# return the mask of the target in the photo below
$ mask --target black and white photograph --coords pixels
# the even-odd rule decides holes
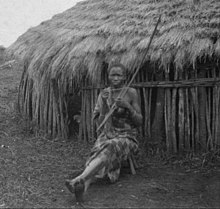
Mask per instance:
[[[220,0],[0,0],[0,208],[71,208],[82,209],[86,208],[174,209],[178,208],[191,209],[220,209]]]

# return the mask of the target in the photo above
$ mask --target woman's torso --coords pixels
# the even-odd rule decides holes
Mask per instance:
[[[125,108],[118,107],[113,113],[112,116],[112,125],[114,128],[118,128],[126,130],[129,130],[135,128],[135,127],[132,121],[131,114],[129,110]],[[115,100],[118,96],[120,92],[120,90],[115,90],[113,89],[111,93],[112,95],[112,104],[113,104]],[[129,94],[129,88],[127,92],[124,96],[123,99],[123,100],[127,101],[130,105],[132,105],[132,101]]]

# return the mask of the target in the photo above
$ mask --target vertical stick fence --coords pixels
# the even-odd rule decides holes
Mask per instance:
[[[220,77],[219,68],[217,67],[205,68],[189,71],[183,71],[174,70],[174,74],[171,76],[170,72],[164,73],[163,81],[155,81],[152,75],[146,70],[141,70],[132,87],[136,88],[141,99],[140,103],[143,117],[143,125],[140,132],[142,139],[148,141],[152,136],[152,123],[154,119],[155,103],[155,92],[161,88],[165,88],[163,112],[164,130],[165,135],[161,142],[166,144],[166,149],[168,153],[187,152],[195,152],[201,150],[211,150],[218,149],[220,145]],[[35,81],[25,72],[19,87],[19,101],[20,111],[26,115],[30,121],[37,123],[40,128],[53,137],[60,136],[64,138],[68,137],[70,127],[68,127],[68,113],[65,92],[71,92],[73,89],[67,89],[67,83],[58,78],[49,81],[45,78],[41,81]],[[81,96],[82,100],[81,107],[81,122],[79,126],[79,139],[86,141],[94,141],[97,136],[95,131],[96,127],[92,119],[92,115],[99,92],[105,86],[90,86],[86,81],[83,85]]]
[[[195,152],[201,150],[205,150],[216,149],[219,145],[219,141],[220,133],[219,129],[220,125],[220,106],[220,79],[216,69],[206,72],[206,77],[198,78],[198,72],[196,71],[189,75],[180,71],[174,73],[174,77],[171,82],[169,74],[165,75],[165,81],[154,81],[148,78],[144,71],[140,72],[140,76],[137,76],[133,87],[137,89],[141,99],[141,103],[143,118],[143,124],[141,134],[142,138],[148,141],[151,137],[152,129],[151,125],[153,120],[152,115],[153,96],[152,93],[153,88],[165,88],[164,116],[165,128],[165,136],[164,140],[167,152],[172,153]],[[95,125],[91,119],[95,103],[99,92],[103,87],[90,87],[88,86],[82,90],[82,122],[80,128],[80,137],[82,137],[84,141],[88,141],[92,138],[94,140],[96,136],[95,130]],[[208,133],[205,135],[201,135],[201,129],[203,123],[206,129],[203,133]],[[146,78],[147,82],[143,82],[143,78]],[[201,121],[201,117],[205,119],[205,121]],[[202,91],[204,95],[200,95]],[[206,104],[202,104],[203,101]],[[206,110],[204,112],[200,110]]]

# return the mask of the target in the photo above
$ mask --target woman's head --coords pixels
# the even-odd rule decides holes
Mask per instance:
[[[111,85],[115,88],[119,88],[123,86],[124,82],[126,79],[126,69],[123,64],[118,63],[120,64],[114,64],[109,67],[108,72],[108,78],[110,82]]]
[[[127,71],[127,70],[125,66],[123,64],[119,63],[113,63],[115,64],[111,64],[108,68],[108,75],[110,71],[113,67],[114,68],[117,67],[122,69],[126,77]]]

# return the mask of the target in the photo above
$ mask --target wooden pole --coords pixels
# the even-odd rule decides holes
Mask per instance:
[[[217,100],[216,103],[216,113],[217,111],[216,116],[216,140],[214,145],[213,145],[215,148],[216,149],[218,144],[219,147],[220,143],[220,87],[218,87],[217,92],[218,97],[215,99]]]
[[[194,95],[193,93],[194,98],[194,102],[195,118],[195,144],[196,142],[195,146],[196,145],[195,149],[198,150],[200,148],[200,144],[199,140],[200,142],[199,135],[200,132],[199,127],[199,110],[198,95],[198,89],[196,86],[194,89]],[[195,78],[197,78],[197,71],[195,71]]]
[[[217,107],[216,109],[217,103],[216,105],[217,100],[216,100],[218,96],[217,93],[217,88],[215,85],[213,88],[212,106],[212,131],[213,141],[215,142],[217,141],[216,136],[216,129],[215,131],[216,125],[216,120],[217,122],[216,118],[217,112],[216,113]],[[210,70],[212,71],[212,76],[215,80],[216,78],[216,73],[214,68]]]
[[[185,105],[186,103],[185,108],[186,106],[185,110],[186,114],[185,131],[185,147],[188,153],[190,150],[190,113],[189,100],[188,89],[185,89],[185,101],[186,99]]]
[[[87,95],[85,90],[84,95],[84,99],[83,104],[84,102],[83,115],[82,123],[83,125],[83,139],[86,143],[87,139],[87,135],[86,130],[87,129],[86,124],[86,118],[87,120],[86,115],[86,107],[87,109],[86,101],[86,97]]]
[[[91,117],[90,113],[91,105],[91,91],[86,91],[86,120],[87,134],[87,138],[86,140],[87,142],[90,141],[91,133]]]
[[[208,89],[208,92],[206,104],[206,121],[207,129],[208,137],[206,145],[207,149],[209,148],[209,145],[212,150],[213,148],[213,138],[211,128],[211,116],[212,108],[211,104],[213,102],[211,101],[213,96],[212,94],[212,90],[210,86]],[[208,77],[212,77],[212,74],[209,70],[208,75]]]
[[[49,83],[49,95],[50,99],[49,99],[48,114],[48,132],[51,137],[52,135],[52,129],[53,113],[53,101],[52,103],[53,98],[52,85],[53,84]]]
[[[83,137],[83,124],[82,126],[83,122],[83,118],[84,119],[83,115],[84,109],[84,91],[86,90],[82,90],[81,93],[81,116],[79,117],[81,117],[80,121],[81,121],[79,125],[79,140],[84,140],[82,139]]]
[[[191,95],[190,109],[191,115],[191,137],[192,149],[194,153],[195,151],[195,119],[194,115],[195,115],[193,96],[193,89],[190,89]]]
[[[56,113],[57,115],[56,110],[56,108],[55,99],[53,95],[52,100],[53,112],[52,113],[53,117],[52,124],[52,137],[55,138],[56,134]]]
[[[184,98],[183,89],[181,88],[180,87],[178,91],[179,95],[179,101],[178,110],[179,118],[178,122],[179,134],[179,152],[182,153],[184,149],[184,136],[185,138],[184,134],[185,124],[184,118],[185,120],[184,116],[185,118],[184,111]],[[182,77],[182,72],[183,71],[179,70],[179,78],[181,81]]]
[[[177,153],[177,145],[176,128],[176,105],[177,97],[176,99],[177,95],[177,90],[178,89],[174,88],[172,90],[172,94],[171,109],[172,107],[171,116],[171,130],[172,140],[172,144],[173,152],[176,153]],[[178,72],[179,71],[175,70],[174,75],[174,80],[177,80],[178,78]]]
[[[144,114],[145,112],[144,119],[144,135],[148,138],[149,138],[148,131],[147,132],[148,128],[148,122],[149,118],[148,111],[148,89],[144,88],[143,89],[143,96],[144,102],[143,100],[144,104]]]
[[[165,119],[166,135],[166,142],[167,152],[170,153],[172,152],[172,141],[171,136],[172,138],[171,133],[171,123],[172,119],[171,110],[171,89],[167,88],[165,91]],[[165,72],[165,79],[168,80],[169,80],[169,71]]]

